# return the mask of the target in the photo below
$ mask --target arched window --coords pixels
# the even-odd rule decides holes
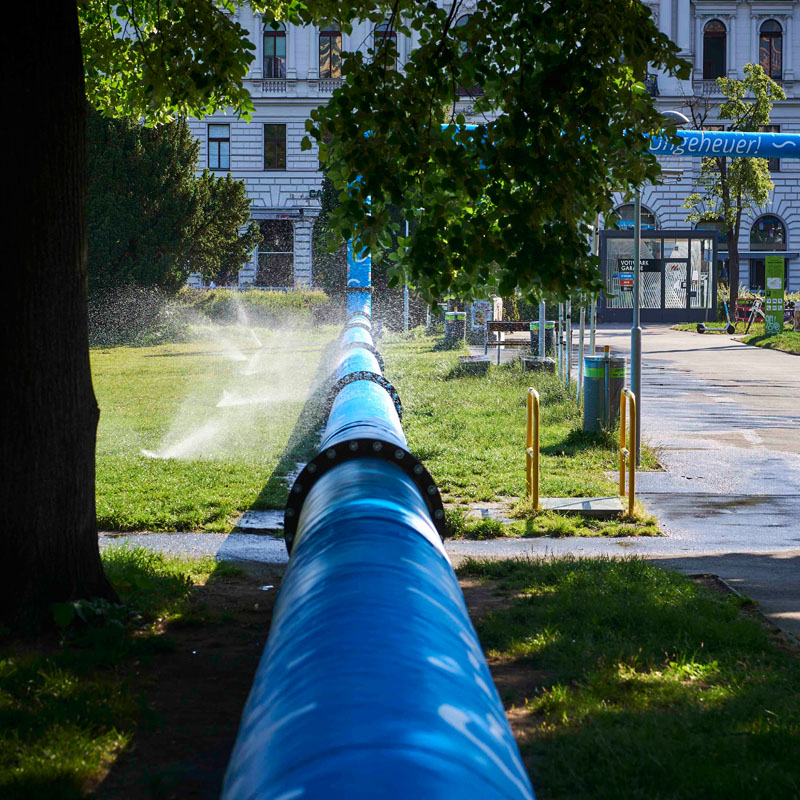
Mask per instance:
[[[767,20],[760,27],[759,62],[765,73],[774,80],[778,81],[782,80],[782,28],[776,20]]]
[[[333,23],[319,32],[319,79],[328,79],[341,78],[342,50],[342,35],[337,24]]]
[[[255,282],[257,286],[280,287],[285,287],[293,285],[293,251],[294,235],[293,226],[290,221],[276,220],[260,220],[259,225],[262,236],[262,241],[258,248],[258,270]]]
[[[269,22],[264,25],[263,36],[263,77],[269,79],[281,79],[286,77],[286,31],[284,23]]]
[[[391,29],[391,24],[388,20],[376,26],[374,32],[374,47],[376,60],[380,59],[381,64],[385,62],[387,69],[396,69],[396,55],[382,55],[386,47],[391,45],[390,49],[393,53],[397,53],[397,36],[395,31]]]
[[[618,207],[614,212],[619,218],[619,229],[632,229],[634,226],[634,207],[632,203],[628,203]],[[648,229],[653,230],[659,227],[656,215],[651,211],[643,206],[641,209],[641,229],[646,230]]]
[[[703,80],[711,80],[725,76],[726,68],[726,28],[720,20],[711,20],[705,25],[703,33]]]
[[[771,215],[765,215],[756,220],[751,230],[750,239],[750,246],[752,250],[786,250],[786,234],[785,227],[778,217]]]

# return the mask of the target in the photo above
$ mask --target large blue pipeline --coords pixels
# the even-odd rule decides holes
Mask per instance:
[[[445,519],[438,489],[424,466],[409,452],[401,423],[400,397],[383,374],[383,364],[372,337],[368,259],[350,258],[349,314],[332,380],[327,421],[317,455],[295,480],[285,512],[286,540],[291,556],[275,608],[269,638],[248,699],[224,783],[223,800],[289,800],[295,798],[336,800],[457,798],[461,800],[530,799],[535,797],[441,538]]]

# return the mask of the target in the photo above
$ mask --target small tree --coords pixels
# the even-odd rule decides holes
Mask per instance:
[[[770,177],[768,161],[764,159],[713,157],[703,159],[699,176],[691,193],[682,205],[692,211],[687,217],[688,222],[721,221],[727,234],[729,259],[728,275],[731,309],[735,309],[739,286],[739,254],[738,243],[743,215],[750,211],[764,206],[774,185]],[[764,73],[760,65],[748,64],[744,66],[745,80],[718,78],[717,82],[726,99],[719,106],[718,119],[730,121],[729,131],[755,132],[769,122],[773,102],[786,98],[783,89]],[[706,126],[711,107],[707,97],[687,102],[695,128],[701,129]]]
[[[200,272],[205,279],[212,279],[221,284],[234,282],[243,263],[247,261],[251,252],[261,243],[262,236],[257,222],[250,221],[250,201],[243,181],[233,179],[230,174],[219,179],[209,171],[204,169],[203,175],[195,181],[195,193],[198,211],[191,234],[189,247],[184,257],[184,272]]]
[[[225,282],[234,277],[261,239],[257,223],[249,223],[249,201],[244,183],[229,176],[219,178],[207,170],[196,178],[199,145],[183,118],[151,129],[132,118],[111,119],[90,111],[88,131],[89,149],[89,185],[87,208],[89,225],[88,272],[90,296],[122,286],[139,285],[172,292],[184,284],[190,272],[200,272],[204,278]]]
[[[186,279],[184,261],[200,206],[196,192],[194,171],[199,147],[184,121],[180,121],[154,128],[146,128],[133,118],[110,119],[90,110],[88,127],[89,187],[87,198],[88,232],[88,275],[90,296],[123,285],[157,286],[168,291],[178,288]]]

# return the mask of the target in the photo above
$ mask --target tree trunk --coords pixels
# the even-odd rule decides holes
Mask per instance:
[[[95,439],[99,413],[93,391],[89,361],[86,258],[87,234],[85,211],[87,184],[86,105],[76,3],[28,2],[12,34],[15,44],[11,76],[13,118],[6,123],[12,132],[7,195],[12,211],[8,232],[12,245],[5,290],[10,299],[5,340],[9,369],[6,385],[8,401],[3,443],[6,493],[2,576],[0,580],[0,623],[27,632],[51,621],[51,603],[91,596],[115,597],[104,575],[98,549],[95,506]]]

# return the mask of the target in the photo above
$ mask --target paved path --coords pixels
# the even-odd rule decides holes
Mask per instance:
[[[668,539],[566,540],[528,540],[518,543],[453,543],[453,554],[510,555],[515,552],[596,554],[631,553],[659,559],[666,565],[689,572],[714,572],[760,603],[763,612],[787,630],[800,636],[800,357],[748,346],[726,335],[673,331],[667,326],[650,325],[643,330],[643,439],[656,448],[665,472],[640,473],[636,483],[642,501],[659,519]],[[614,353],[629,356],[630,329],[623,326],[600,326],[597,347],[608,344]],[[511,351],[502,353],[503,361],[517,356]]]
[[[800,637],[800,357],[746,346],[726,336],[671,331],[667,326],[647,326],[643,336],[643,437],[657,449],[665,471],[639,474],[640,500],[658,517],[668,537],[630,537],[618,539],[539,539],[447,542],[447,548],[455,562],[468,555],[498,557],[524,554],[641,555],[685,572],[713,572],[760,603],[762,611],[782,627]],[[154,535],[125,537],[160,548],[212,553],[224,558],[240,558],[278,562],[287,560],[282,541],[252,534]],[[598,332],[597,345],[609,344],[614,352],[628,355],[630,330],[620,326],[604,326]],[[503,359],[517,357],[517,351],[503,351]]]

